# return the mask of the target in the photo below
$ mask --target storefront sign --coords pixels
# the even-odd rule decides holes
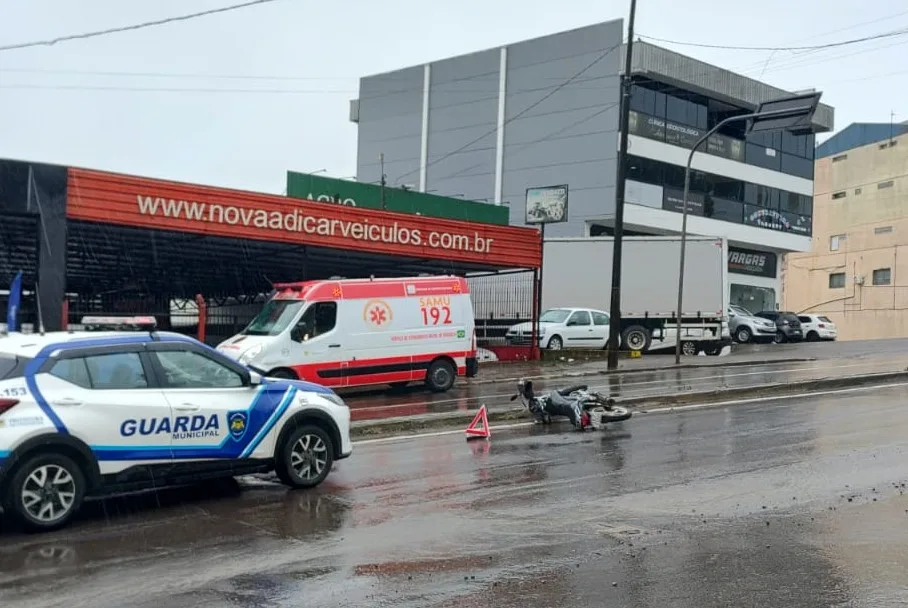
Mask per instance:
[[[728,256],[728,271],[734,273],[765,277],[770,278],[775,278],[777,270],[777,254],[734,247],[729,247]]]
[[[541,246],[536,229],[475,223],[377,210],[363,210],[357,207],[296,200],[292,198],[70,168],[67,190],[67,219],[254,240],[304,244],[313,246],[419,258],[446,259],[508,267],[529,267],[540,262]]]
[[[683,213],[683,190],[665,187],[664,191],[662,209]],[[701,216],[704,215],[704,196],[698,193],[688,192],[687,209],[688,214]]]
[[[289,171],[287,175],[287,197],[330,203],[351,207],[381,209],[384,198],[384,210],[451,219],[505,225],[509,225],[509,209],[505,206],[442,196],[389,186],[383,189],[380,185]]]
[[[700,129],[667,121],[631,110],[629,118],[629,133],[678,146],[691,149],[706,132]],[[739,140],[722,135],[714,135],[709,137],[705,144],[701,144],[699,151],[744,163],[744,142]]]
[[[526,212],[525,223],[532,224],[562,223],[568,221],[568,185],[563,185],[531,188],[526,189]]]
[[[810,236],[812,229],[811,217],[768,209],[752,205],[744,205],[744,224],[758,227]]]

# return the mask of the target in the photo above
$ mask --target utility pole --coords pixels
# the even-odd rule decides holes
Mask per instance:
[[[379,156],[381,177],[380,182],[380,201],[381,209],[384,210],[386,209],[385,195],[386,177],[384,170],[384,154],[380,152]]]
[[[633,40],[636,5],[636,0],[631,0],[624,72],[621,82],[620,117],[620,137],[616,176],[613,257],[611,285],[610,318],[607,368],[612,371],[618,367],[618,352],[620,345],[621,321],[621,283],[624,207],[629,121]]]

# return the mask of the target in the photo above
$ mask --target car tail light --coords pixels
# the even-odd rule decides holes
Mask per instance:
[[[472,343],[471,347],[474,357],[476,350],[477,346],[476,337],[476,331],[474,326],[474,329],[472,333]]]
[[[19,400],[16,399],[0,398],[0,415],[4,414],[18,404]]]
[[[825,328],[825,325],[821,323],[817,325],[819,326],[817,327],[821,328]]]

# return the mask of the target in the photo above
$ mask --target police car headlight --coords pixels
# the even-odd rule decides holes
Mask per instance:
[[[335,393],[324,393],[323,397],[335,404],[341,407],[348,407],[347,405],[341,397]]]
[[[245,351],[239,358],[239,362],[244,364],[249,362],[256,357],[262,352],[263,348],[263,344],[258,344]]]

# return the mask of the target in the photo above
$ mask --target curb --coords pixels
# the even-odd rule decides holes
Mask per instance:
[[[516,375],[508,378],[472,379],[465,381],[468,386],[506,382],[518,377],[534,380],[559,377],[563,378],[593,376],[603,376],[619,374],[635,374],[661,372],[683,369],[695,369],[714,368],[718,369],[736,367],[776,365],[817,361],[816,357],[804,357],[800,358],[770,359],[764,360],[740,361],[718,364],[697,364],[691,363],[674,366],[624,370],[600,370],[572,371],[564,370],[534,375],[520,376]]]
[[[680,406],[694,403],[701,404],[716,403],[737,398],[754,398],[786,395],[808,394],[813,391],[876,385],[884,386],[888,383],[908,380],[908,371],[874,373],[845,377],[832,377],[757,386],[720,389],[661,396],[633,397],[622,399],[616,399],[616,403],[637,409],[641,413],[647,413],[645,408]],[[459,411],[443,413],[353,422],[351,426],[351,438],[356,439],[376,438],[404,434],[413,434],[423,431],[469,425],[475,415],[475,411]],[[488,418],[490,423],[525,421],[530,419],[523,409],[488,409]]]

